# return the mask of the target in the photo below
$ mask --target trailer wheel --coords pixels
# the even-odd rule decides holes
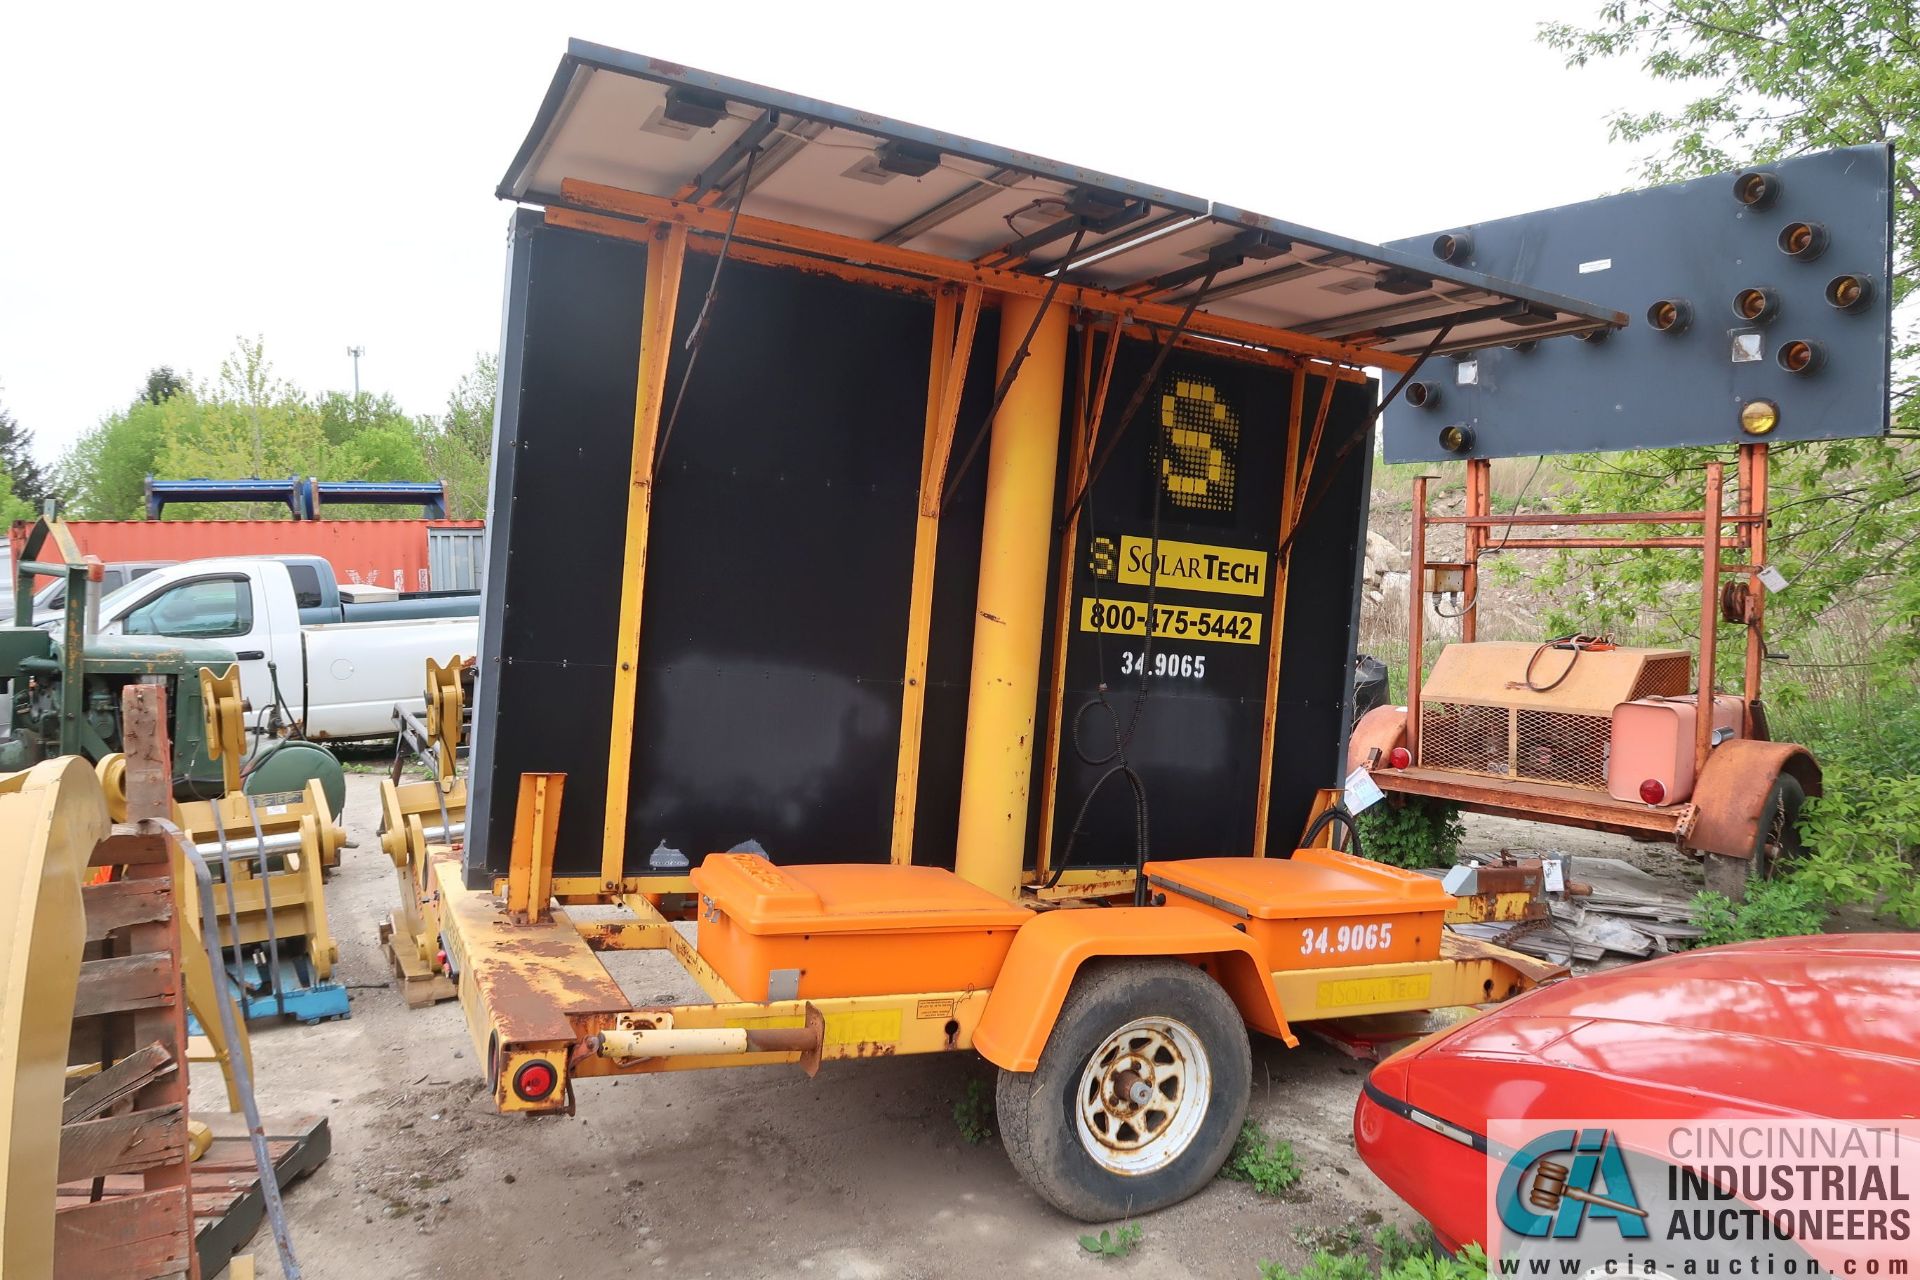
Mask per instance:
[[[1248,1033],[1230,996],[1204,972],[1182,961],[1156,960],[1090,965],[1075,979],[1033,1073],[1000,1072],[996,1098],[999,1123],[1010,1159],[1024,1180],[1055,1208],[1084,1221],[1105,1221],[1158,1209],[1192,1196],[1217,1174],[1242,1126],[1249,1099],[1251,1069]]]
[[[1751,856],[1744,858],[1708,853],[1704,859],[1705,886],[1708,890],[1719,893],[1736,902],[1743,900],[1749,881],[1770,879],[1782,863],[1796,859],[1803,851],[1798,832],[1798,818],[1805,796],[1803,786],[1791,775],[1781,774],[1775,781],[1762,807],[1755,846]]]

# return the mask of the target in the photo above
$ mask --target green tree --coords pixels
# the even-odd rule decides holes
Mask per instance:
[[[111,415],[81,435],[62,458],[56,469],[58,487],[66,496],[66,515],[81,519],[133,519],[144,513],[143,480],[154,471],[155,460],[179,419],[194,410],[192,392],[184,392],[157,405],[139,396],[127,410]]]
[[[39,509],[15,495],[11,478],[0,472],[0,533],[19,520],[33,520],[39,513]]]
[[[166,367],[155,368],[129,406],[84,434],[62,459],[57,473],[73,517],[131,519],[144,514],[144,478],[320,477],[349,480],[422,481],[448,475],[455,494],[452,509],[457,516],[481,516],[485,503],[487,450],[491,435],[492,361],[483,357],[454,390],[446,417],[412,419],[389,395],[365,393],[356,398],[334,391],[313,398],[277,375],[261,339],[241,337],[213,380],[196,383]],[[287,514],[284,507],[265,504],[183,504],[167,508],[177,517],[276,518]],[[344,507],[329,512],[329,517],[372,518],[394,515],[393,508]]]
[[[160,365],[149,371],[142,394],[150,403],[158,404],[171,397],[183,393],[188,389],[186,381],[168,365]]]
[[[434,477],[443,480],[447,487],[449,517],[457,519],[484,519],[486,514],[498,371],[496,357],[489,353],[477,354],[472,369],[462,377],[450,395],[446,412],[438,418],[421,420],[421,441],[426,464]]]
[[[1920,120],[1920,35],[1910,0],[1616,0],[1601,7],[1596,25],[1544,24],[1541,38],[1576,66],[1599,58],[1636,58],[1653,79],[1685,85],[1692,95],[1679,109],[1621,110],[1610,119],[1614,139],[1651,148],[1644,173],[1652,181],[1674,180],[1833,147],[1874,142],[1896,143],[1896,303],[1910,292],[1920,245],[1920,195],[1909,147]],[[1908,334],[1897,365],[1893,435],[1887,438],[1776,446],[1772,451],[1770,556],[1792,585],[1768,599],[1769,640],[1808,663],[1801,676],[1836,658],[1824,633],[1843,602],[1855,629],[1845,659],[1885,682],[1903,681],[1920,655],[1920,456],[1920,408],[1912,372],[1917,350]],[[1697,608],[1683,586],[1697,579],[1698,561],[1660,552],[1569,555],[1547,576],[1546,591],[1581,600],[1578,615],[1553,619],[1567,629],[1611,626],[1625,634],[1689,635],[1697,629]],[[1701,502],[1704,461],[1726,450],[1684,449],[1571,459],[1582,480],[1569,488],[1568,507],[1589,510],[1671,509]]]
[[[53,492],[48,474],[32,455],[32,432],[19,423],[4,406],[0,404],[0,473],[8,482],[8,496],[25,503],[31,513]]]

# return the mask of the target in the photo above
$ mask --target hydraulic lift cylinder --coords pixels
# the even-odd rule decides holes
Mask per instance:
[[[1018,897],[1025,842],[1043,633],[1046,619],[1046,580],[1053,535],[1054,493],[1061,422],[1068,325],[1067,308],[1055,304],[1035,328],[1029,352],[992,425],[990,443],[959,816],[956,871],[960,878],[1010,900]],[[996,382],[1004,376],[1034,320],[1039,299],[1006,297],[1002,299]]]

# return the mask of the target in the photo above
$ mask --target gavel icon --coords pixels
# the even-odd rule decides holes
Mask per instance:
[[[1563,1199],[1570,1199],[1596,1206],[1603,1207],[1644,1219],[1649,1217],[1648,1212],[1637,1207],[1596,1195],[1581,1189],[1568,1187],[1569,1169],[1565,1166],[1549,1161],[1541,1161],[1527,1199],[1531,1206],[1544,1212],[1551,1213],[1558,1209]]]

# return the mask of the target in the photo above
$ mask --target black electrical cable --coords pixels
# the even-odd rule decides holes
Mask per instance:
[[[942,506],[951,501],[989,435],[992,424],[1029,354],[1031,344],[1087,232],[1084,221],[1076,231],[1066,254],[1053,274],[1022,340],[999,381],[989,408],[958,464],[950,469],[948,482],[942,497]]]
[[[1301,847],[1311,847],[1314,839],[1332,822],[1337,821],[1346,827],[1351,848],[1347,851],[1357,857],[1364,857],[1360,836],[1354,815],[1341,806],[1335,805],[1324,811],[1310,823],[1301,840]],[[1291,852],[1279,856],[1292,857]]]
[[[1065,527],[1086,503],[1089,495],[1159,374],[1173,348],[1185,333],[1198,306],[1205,298],[1222,266],[1217,264],[1201,281],[1198,289],[1190,296],[1179,320],[1160,345],[1144,376],[1138,384],[1118,420],[1117,428],[1090,469],[1087,480],[1062,517],[1061,527]],[[1112,340],[1119,341],[1117,329]]]
[[[1304,527],[1339,475],[1342,463],[1362,441],[1371,441],[1373,428],[1382,413],[1413,379],[1424,364],[1437,350],[1451,333],[1454,325],[1449,323],[1438,330],[1433,339],[1374,408],[1370,412],[1364,424],[1335,454],[1326,472],[1326,477],[1317,491],[1310,494],[1302,505],[1301,514],[1277,548],[1277,555],[1284,556],[1295,538]],[[1303,477],[1303,482],[1310,481],[1311,477]]]
[[[1146,883],[1144,865],[1148,855],[1149,812],[1145,784],[1126,756],[1151,690],[1150,671],[1155,625],[1163,477],[1155,476],[1145,642],[1140,670],[1141,687],[1124,730],[1106,695],[1104,629],[1095,629],[1098,680],[1096,696],[1081,705],[1070,724],[1075,752],[1089,766],[1113,765],[1097,778],[1082,803],[1046,888],[1056,887],[1070,864],[1072,851],[1095,797],[1114,776],[1125,776],[1134,794],[1136,821],[1136,903],[1144,903]],[[1173,329],[1167,333],[1119,419],[1119,425],[1090,470],[1087,480],[1062,517],[1062,528],[1085,506],[1090,548],[1096,533],[1090,494],[1179,339],[1183,336],[1221,268],[1217,267],[1203,278]],[[1284,555],[1295,535],[1323,499],[1341,465],[1360,439],[1370,439],[1372,427],[1385,407],[1393,401],[1452,332],[1453,324],[1444,325],[1370,414],[1364,427],[1335,454],[1327,483],[1303,505],[1301,517],[1276,550]],[[1085,715],[1096,705],[1109,712],[1115,734],[1113,749],[1097,759],[1086,752],[1080,732]],[[1348,816],[1348,826],[1358,852],[1358,836]],[[1104,607],[1095,587],[1095,608]],[[1117,330],[1110,340],[1120,341]]]
[[[1126,778],[1132,791],[1135,815],[1135,903],[1145,905],[1147,884],[1144,868],[1149,854],[1150,812],[1145,782],[1128,758],[1127,749],[1136,734],[1151,691],[1151,665],[1157,630],[1157,586],[1160,563],[1162,501],[1166,487],[1163,475],[1155,475],[1151,520],[1144,644],[1139,661],[1140,686],[1125,727],[1107,697],[1104,626],[1097,626],[1094,633],[1097,673],[1096,695],[1078,708],[1070,725],[1075,753],[1090,767],[1110,765],[1086,793],[1046,888],[1056,887],[1070,863],[1072,851],[1096,796],[1116,776]],[[1211,272],[1190,304],[1178,327],[1169,334],[1130,400],[1118,430],[1121,434],[1141,403],[1198,302],[1212,282]],[[1113,749],[1096,758],[1086,750],[1081,731],[1085,716],[1096,705],[1107,712],[1114,729]],[[1091,472],[1075,506],[1086,505],[1089,553],[1097,533],[1091,494],[1095,475]],[[1094,606],[1104,610],[1095,578]],[[1117,328],[1108,341],[1121,341]]]
[[[701,349],[712,307],[716,299],[722,272],[727,262],[741,210],[750,188],[754,164],[759,148],[748,150],[738,195],[735,199],[703,301],[686,341],[687,360],[670,411],[662,429],[650,470],[650,479],[657,474],[660,462],[664,457]]]

